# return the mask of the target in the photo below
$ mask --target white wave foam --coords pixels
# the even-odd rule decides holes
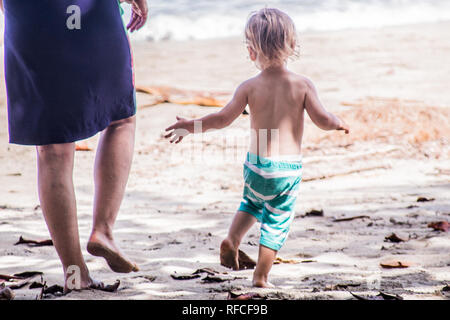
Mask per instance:
[[[346,0],[342,1],[330,0],[322,0],[316,4],[310,1],[299,1],[279,0],[268,2],[268,6],[273,5],[285,11],[293,18],[299,31],[310,30],[337,30],[353,28],[372,28],[428,22],[450,20],[450,1],[390,0],[378,0],[366,1]],[[153,11],[151,6],[151,16],[146,26],[138,32],[132,35],[133,39],[144,39],[157,41],[170,39],[179,40],[220,38],[244,35],[243,31],[248,15],[252,11],[265,6],[258,1],[250,1],[250,4],[240,6],[236,4],[247,2],[235,0],[230,3],[235,7],[217,7],[211,6],[184,12],[178,6],[176,10],[171,11],[168,3],[163,7],[157,7]],[[128,13],[124,18],[129,18]],[[176,1],[172,4],[176,7]],[[182,3],[187,1],[178,1]]]

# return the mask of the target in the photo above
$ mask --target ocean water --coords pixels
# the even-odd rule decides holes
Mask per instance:
[[[450,20],[450,0],[276,0],[268,1],[246,0],[148,0],[150,11],[150,18],[145,27],[138,32],[132,35],[132,39],[139,39],[151,41],[158,41],[170,39],[179,40],[218,38],[237,36],[242,36],[246,20],[251,12],[264,7],[276,7],[288,13],[294,20],[299,31],[312,30],[336,30],[354,28],[375,28],[384,26],[409,24]],[[123,4],[125,11],[124,20],[129,21],[130,11],[128,4]],[[0,12],[0,33],[3,28],[3,18]]]
[[[132,37],[152,41],[157,41],[167,39],[183,40],[217,38],[235,36],[241,36],[247,19],[251,12],[264,7],[275,7],[285,11],[293,18],[299,31],[312,30],[336,30],[354,28],[377,27],[450,20],[450,0],[279,0],[267,1],[245,0],[149,0],[150,12],[150,19],[144,29]]]

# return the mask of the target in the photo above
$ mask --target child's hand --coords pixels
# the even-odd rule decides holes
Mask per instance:
[[[169,133],[165,135],[166,140],[167,139],[171,139],[170,143],[174,143],[178,144],[182,141],[184,137],[188,135],[194,131],[194,127],[193,122],[177,116],[177,118],[176,116],[177,122],[171,126],[167,128],[166,129],[165,131]]]
[[[349,134],[350,133],[350,129],[346,122],[340,118],[338,116],[338,118],[340,122],[340,124],[337,130],[344,131],[345,131],[345,134]]]

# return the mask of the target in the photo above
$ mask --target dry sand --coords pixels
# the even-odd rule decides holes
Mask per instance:
[[[168,104],[138,109],[136,153],[127,191],[115,230],[117,241],[126,253],[140,265],[141,272],[123,275],[112,273],[103,260],[84,253],[93,276],[108,283],[121,279],[118,293],[80,292],[61,297],[49,295],[46,299],[226,299],[229,291],[242,292],[256,291],[269,298],[308,299],[353,299],[348,290],[363,296],[374,296],[380,291],[400,295],[405,299],[446,299],[442,289],[450,280],[450,240],[449,233],[434,231],[426,225],[432,221],[450,221],[450,93],[447,88],[450,81],[450,22],[380,29],[302,34],[302,58],[290,64],[291,69],[304,74],[314,80],[326,107],[346,118],[353,130],[350,136],[317,130],[308,119],[304,140],[304,178],[290,237],[278,256],[293,263],[275,264],[270,276],[275,289],[251,289],[251,271],[231,271],[219,265],[219,245],[240,202],[242,189],[242,163],[248,143],[248,117],[242,116],[227,130],[202,137],[191,137],[178,146],[172,146],[162,139],[162,131],[179,115],[187,117],[200,116],[217,109]],[[42,271],[47,285],[62,284],[62,271],[54,247],[13,246],[21,235],[33,239],[48,239],[49,235],[39,207],[36,186],[35,152],[33,148],[8,145],[4,85],[1,83],[0,171],[0,274],[11,274],[26,271]],[[185,89],[232,92],[239,83],[257,72],[246,56],[242,39],[151,43],[133,43],[137,85],[162,85]],[[91,228],[93,191],[92,180],[94,152],[79,152],[76,156],[75,178],[81,239],[84,248]],[[209,283],[202,280],[206,275],[190,280],[174,280],[170,275],[189,273],[204,267],[215,269],[226,282]],[[256,259],[259,231],[256,225],[244,240],[241,248]],[[382,269],[379,262],[392,259],[410,263],[407,269]],[[41,290],[24,288],[16,291],[17,299],[34,299]],[[408,241],[398,243],[384,242],[392,232]],[[324,217],[304,217],[310,209],[324,210]],[[138,106],[145,106],[151,99],[148,95],[138,94]],[[362,216],[369,218],[334,223],[335,218]],[[429,202],[417,202],[418,197],[435,198]],[[95,149],[97,137],[87,141]]]

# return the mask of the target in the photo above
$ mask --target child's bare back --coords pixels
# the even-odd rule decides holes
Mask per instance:
[[[304,125],[304,115],[305,109],[316,125],[325,130],[339,129],[347,130],[337,117],[325,110],[320,101],[313,83],[307,78],[289,71],[285,66],[274,66],[264,70],[258,75],[243,83],[236,94],[245,96],[250,109],[251,126],[252,132],[251,137],[250,152],[263,157],[272,157],[301,154],[301,149]]]

